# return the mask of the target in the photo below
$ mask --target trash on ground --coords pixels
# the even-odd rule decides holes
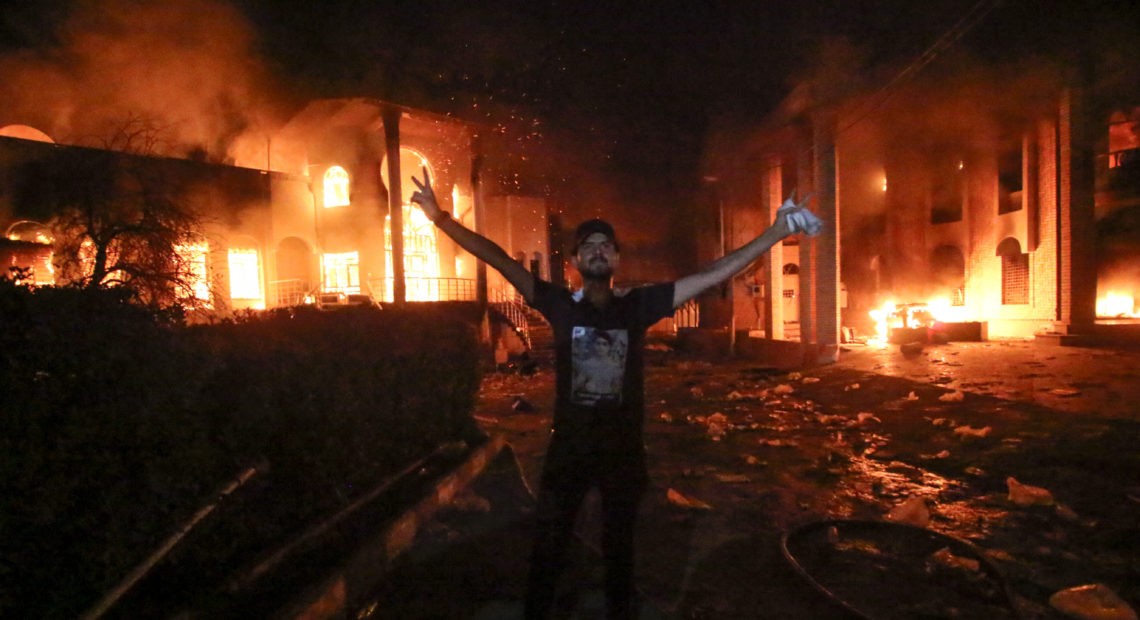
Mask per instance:
[[[1015,504],[1023,507],[1035,505],[1039,505],[1046,506],[1054,504],[1054,499],[1050,491],[1044,488],[1027,485],[1021,483],[1012,477],[1008,477],[1006,481],[1009,490],[1008,499]]]
[[[785,395],[794,393],[794,388],[788,384],[780,384],[772,390],[774,394],[781,395]]]
[[[844,391],[848,391],[861,389],[860,388],[860,384],[858,383],[855,383],[845,386]]]
[[[673,504],[685,508],[697,510],[712,510],[713,508],[710,504],[694,498],[687,497],[670,487],[667,491],[667,499]]]
[[[925,527],[929,524],[930,518],[930,514],[929,509],[924,498],[917,496],[913,496],[892,508],[886,516],[886,519],[891,522],[912,525],[919,527]]]
[[[1055,513],[1063,519],[1074,522],[1079,521],[1080,517],[1076,512],[1069,507],[1059,503],[1055,507]]]
[[[801,383],[807,384],[811,384],[820,382],[822,380],[818,377],[804,377]]]
[[[911,391],[907,396],[903,398],[903,400],[910,401],[915,401],[919,400],[919,398],[914,391]]]
[[[759,440],[759,445],[766,445],[776,447],[795,447],[799,446],[799,442],[793,439],[763,439]]]
[[[1049,599],[1050,606],[1071,617],[1083,620],[1137,620],[1137,613],[1112,590],[1105,585],[1097,583],[1073,587],[1054,593]]]
[[[711,420],[708,424],[707,431],[708,436],[714,441],[720,441],[727,433],[725,425]]]
[[[766,465],[767,463],[758,459],[754,456],[749,454],[743,454],[742,457],[747,465]]]
[[[451,503],[451,507],[459,511],[466,512],[489,513],[491,509],[490,501],[483,497],[471,491],[462,491],[454,497]]]
[[[703,389],[699,387],[695,386],[695,387],[690,388],[690,393],[692,397],[697,398],[703,398],[704,394]]]
[[[986,437],[992,432],[992,427],[988,426],[980,428],[975,428],[968,425],[964,425],[954,428],[955,435],[977,437]]]
[[[511,408],[515,411],[521,413],[529,413],[535,411],[535,407],[527,400],[520,396],[515,396],[512,403]]]
[[[727,400],[741,400],[748,397],[736,390],[734,390],[725,396]]]
[[[667,352],[673,350],[672,347],[662,343],[648,343],[644,348],[651,351],[663,351]]]
[[[788,374],[787,379],[791,381],[792,380],[798,380],[802,378],[803,377],[801,373],[799,372],[793,372]]]
[[[1055,388],[1049,391],[1051,394],[1059,396],[1068,397],[1079,395],[1081,394],[1081,391],[1076,389],[1070,388]]]
[[[960,402],[964,400],[964,393],[960,391],[954,391],[941,395],[939,398],[940,401],[947,402]]]
[[[743,474],[730,474],[720,473],[715,475],[717,480],[723,483],[744,483],[751,482],[751,479],[747,476]]]
[[[845,424],[850,420],[846,416],[838,415],[817,414],[815,416],[816,421],[823,425],[834,424]]]
[[[904,356],[909,356],[916,355],[922,352],[923,348],[923,342],[909,342],[911,343],[902,344],[899,349]]]
[[[868,412],[858,412],[857,417],[858,423],[863,424],[863,423],[872,422],[881,423],[882,421],[876,416],[872,413]]]
[[[978,477],[982,477],[986,476],[985,470],[981,468],[973,466],[964,468],[964,473]]]
[[[974,559],[955,555],[950,551],[949,547],[945,547],[935,552],[928,558],[933,564],[945,567],[963,569],[973,572],[980,571],[980,562]]]
[[[661,413],[659,417],[661,421],[669,423],[673,422],[673,418],[671,414],[667,413]]]

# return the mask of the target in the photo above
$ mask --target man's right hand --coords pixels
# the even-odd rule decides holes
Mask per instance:
[[[442,210],[437,201],[431,185],[430,173],[425,165],[423,169],[424,180],[422,182],[413,175],[412,180],[418,189],[412,195],[410,199],[413,203],[417,204],[428,218],[434,222],[441,216]]]

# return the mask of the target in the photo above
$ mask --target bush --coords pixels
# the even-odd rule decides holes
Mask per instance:
[[[174,315],[132,305],[125,290],[28,289],[5,282],[0,283],[0,346],[4,352],[0,383],[5,402],[0,415],[0,468],[5,482],[0,526],[0,616],[74,616],[92,604],[192,516],[226,482],[250,463],[267,462],[270,469],[237,493],[223,525],[215,522],[184,542],[168,560],[207,582],[222,577],[266,547],[270,547],[446,441],[471,438],[478,432],[470,416],[478,381],[477,347],[470,326],[426,312],[386,311],[280,313],[221,324],[185,328]]]

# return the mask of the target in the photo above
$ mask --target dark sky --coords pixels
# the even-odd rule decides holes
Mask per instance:
[[[105,80],[77,80],[100,64],[96,57],[112,47],[117,35],[141,37],[129,22],[135,12],[149,20],[143,29],[165,29],[189,41],[169,48],[158,76],[197,70],[233,103],[225,114],[236,116],[257,99],[236,74],[255,64],[275,102],[287,107],[314,97],[371,96],[484,122],[517,139],[519,157],[556,162],[555,176],[602,191],[585,191],[581,200],[626,205],[633,209],[690,202],[699,184],[698,165],[710,125],[760,120],[788,91],[793,74],[815,65],[822,43],[845,36],[866,62],[917,57],[977,4],[977,0],[804,0],[785,2],[718,0],[596,3],[542,0],[468,0],[283,2],[279,0],[173,0],[162,4],[140,0],[41,0],[33,4],[9,3],[0,9],[0,69],[53,66],[56,78],[46,82],[24,70],[27,89],[55,85],[58,91],[88,94],[105,82],[104,99],[122,99],[123,90],[141,89],[146,73],[122,86],[112,74],[133,62],[147,62],[150,50],[163,42],[151,39],[119,50]],[[1081,30],[1074,9],[1088,3],[1005,0],[961,42],[998,58],[1028,41],[1065,41],[1065,31]],[[203,49],[216,55],[250,53],[250,62],[234,59],[203,71]],[[200,128],[230,136],[240,122]],[[1109,1],[1096,4],[1106,15],[1130,3]],[[208,76],[209,71],[233,72],[228,85]],[[163,85],[173,101],[188,98],[175,86]],[[250,41],[227,44],[218,33],[228,32]],[[155,99],[136,97],[125,103],[156,106]],[[157,6],[171,7],[171,20],[156,11]],[[181,88],[192,87],[202,79],[184,79]],[[108,7],[118,18],[101,20]],[[169,22],[188,22],[181,30]]]

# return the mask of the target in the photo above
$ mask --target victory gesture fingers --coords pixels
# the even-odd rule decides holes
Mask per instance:
[[[413,175],[412,180],[418,189],[412,195],[410,200],[421,208],[426,216],[433,221],[437,220],[443,212],[438,203],[431,185],[430,173],[425,165],[423,168],[423,180],[422,182]]]

